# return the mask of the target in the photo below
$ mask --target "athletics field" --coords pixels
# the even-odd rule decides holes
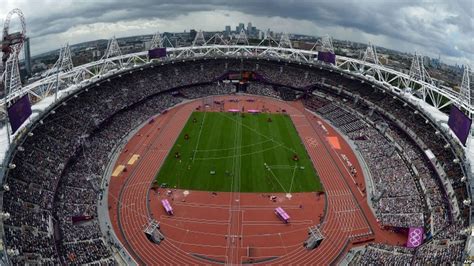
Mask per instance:
[[[166,183],[168,187],[194,190],[234,192],[281,192],[285,193],[319,191],[323,190],[318,176],[309,158],[298,134],[289,116],[285,114],[250,114],[214,112],[193,112],[157,175],[156,185]]]

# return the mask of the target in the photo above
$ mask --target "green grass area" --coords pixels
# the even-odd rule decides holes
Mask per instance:
[[[169,187],[174,187],[193,190],[218,191],[265,192],[282,192],[286,193],[295,192],[322,191],[322,187],[318,176],[295,128],[289,116],[281,114],[241,114],[206,112],[194,112],[190,117],[159,172],[157,176],[157,184],[167,183]],[[295,154],[298,158],[297,162],[293,158]],[[175,153],[179,153],[178,159]]]

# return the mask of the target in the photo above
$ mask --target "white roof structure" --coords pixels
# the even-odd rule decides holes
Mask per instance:
[[[174,60],[207,57],[215,58],[219,57],[230,58],[234,57],[259,58],[266,58],[270,57],[291,62],[306,64],[312,67],[327,68],[340,71],[372,82],[387,90],[391,91],[405,97],[406,84],[424,88],[429,91],[423,101],[429,102],[428,106],[432,106],[438,115],[446,117],[446,115],[438,110],[449,104],[459,102],[461,94],[450,88],[436,86],[419,79],[413,79],[410,75],[399,72],[382,65],[370,62],[376,55],[371,50],[363,60],[341,56],[337,56],[336,65],[330,65],[316,61],[318,51],[314,51],[283,47],[228,44],[206,44],[202,46],[174,47],[167,48],[167,57],[160,60],[164,62]],[[107,52],[102,59],[69,69],[56,75],[49,76],[28,85],[0,100],[0,107],[24,94],[31,94],[37,98],[42,99],[32,108],[37,110],[37,106],[43,106],[48,95],[42,93],[38,88],[47,84],[51,84],[58,78],[64,80],[73,79],[75,84],[72,88],[79,87],[96,82],[115,73],[139,68],[152,63],[147,57],[147,51],[122,55],[115,38],[112,38],[109,43]],[[474,107],[464,100],[460,106],[469,113],[474,115]],[[375,71],[381,75],[372,76],[367,73]],[[438,95],[444,97],[448,101],[440,102]],[[416,96],[414,88],[410,93],[411,96]],[[0,160],[4,159],[0,150]],[[360,73],[360,69],[364,69],[364,73]],[[0,146],[5,150],[5,144]],[[4,140],[0,137],[0,144]],[[396,83],[400,86],[392,86]]]
[[[207,44],[196,47],[191,46],[185,47],[167,48],[167,57],[160,60],[165,61],[204,57],[221,57],[228,58],[232,57],[263,58],[273,57],[280,60],[305,64],[315,67],[328,68],[369,80],[387,90],[392,91],[403,96],[407,85],[422,87],[430,92],[425,95],[429,98],[421,99],[429,103],[437,111],[448,104],[459,102],[461,94],[450,88],[436,86],[423,80],[397,71],[372,61],[377,57],[372,45],[369,45],[365,58],[361,60],[337,55],[336,65],[329,65],[315,60],[318,52],[285,47],[286,43],[279,47],[230,44]],[[39,87],[53,83],[58,78],[62,80],[74,79],[75,87],[99,81],[105,77],[114,73],[141,67],[152,63],[147,58],[147,51],[122,55],[116,39],[112,38],[109,43],[107,52],[102,59],[69,69],[56,75],[48,76],[20,89],[0,100],[0,107],[20,96],[28,93],[40,99],[46,99],[49,94],[41,94]],[[460,106],[472,115],[474,111],[474,107],[467,101],[463,101]],[[375,77],[366,74],[374,70],[382,74]],[[448,101],[443,102],[439,101],[437,95],[444,96]],[[409,94],[415,95],[416,89]],[[364,73],[360,73],[360,69],[364,69]],[[400,86],[393,86],[394,82]],[[446,116],[439,111],[439,115]],[[36,105],[45,103],[41,101]],[[286,38],[282,39],[287,42]]]

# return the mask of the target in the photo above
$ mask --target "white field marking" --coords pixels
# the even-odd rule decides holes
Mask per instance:
[[[240,157],[247,156],[260,153],[277,148],[283,145],[281,144],[279,144],[272,147],[253,152],[241,154],[239,155],[233,155],[218,157],[213,157],[199,158],[194,159],[196,160],[217,160],[222,159],[235,158]]]
[[[229,205],[210,204],[193,203],[187,202],[175,202],[174,205],[179,206],[191,207],[195,208],[199,208],[218,209],[222,209],[227,210],[229,209]]]
[[[245,235],[246,238],[253,238],[272,237],[278,235],[288,235],[307,230],[307,224],[314,224],[314,222],[310,220],[304,223],[294,224],[299,226],[303,226],[303,227],[289,231],[283,232],[268,233],[262,234],[249,235]],[[161,224],[168,227],[183,231],[186,231],[187,234],[204,235],[202,234],[209,235],[216,237],[224,237],[229,234],[220,234],[216,233],[208,232],[197,231],[179,227],[172,224],[168,224],[167,221],[173,222],[174,220],[166,219],[161,221]],[[260,225],[276,227],[276,226],[281,227],[287,227],[287,225],[281,222],[275,223],[259,224],[243,224],[242,227],[243,233],[245,227],[249,227],[257,225]],[[364,228],[356,228],[359,229],[366,229]],[[180,241],[172,240],[178,242]],[[188,243],[191,244],[193,243]],[[220,246],[223,247],[225,246]]]
[[[280,240],[282,248],[283,246],[285,250],[286,255],[287,253],[288,255],[288,251],[285,245],[284,244],[283,240],[280,233],[279,235],[278,233]]]
[[[329,230],[325,230],[324,233],[326,234],[332,232],[340,232],[341,230],[340,226],[339,228]],[[359,230],[370,229],[367,225],[366,227],[363,227],[353,228],[349,230],[351,231]],[[345,229],[345,231],[350,231],[347,229]],[[370,234],[369,232],[368,234]]]
[[[346,213],[357,212],[360,210],[356,209],[351,209],[347,210],[336,211],[334,212],[338,214],[341,213]]]
[[[189,242],[185,242],[179,241],[175,239],[168,239],[166,240],[171,241],[175,243],[175,245],[179,245],[180,246],[184,244],[184,245],[191,246],[205,247],[218,248],[223,248],[226,246],[220,245],[207,245],[200,243],[196,244],[196,243]],[[213,255],[211,254],[207,254],[206,252],[206,255]]]
[[[229,206],[227,205],[208,204],[190,203],[177,202],[173,205],[179,206],[196,208],[217,209],[228,210]],[[250,205],[242,205],[244,206],[240,206],[241,210],[253,211],[272,210],[274,209],[274,206],[251,205]],[[299,206],[289,205],[280,205],[282,208],[295,210],[300,209]]]
[[[182,244],[190,246],[205,247],[221,248],[225,248],[225,246],[219,245],[208,245],[192,243],[186,243],[172,239],[167,240],[170,241],[171,241],[173,245]],[[271,249],[280,248],[280,246],[270,246],[272,247],[266,246],[251,246],[258,249]],[[301,245],[301,243],[296,243],[298,244],[284,246],[288,248],[300,247]],[[207,253],[204,255],[212,255],[226,257],[228,257],[220,254],[207,254]],[[307,228],[304,229],[307,230]]]
[[[185,202],[187,203],[181,202],[175,202],[174,205],[179,206],[191,207],[196,208],[220,209],[223,209],[228,210],[229,206],[228,205],[212,204],[191,203]],[[260,210],[273,210],[274,206],[251,205],[250,205],[245,205],[241,206],[241,210],[246,210],[250,211],[255,210],[255,211]],[[297,206],[291,205],[278,205],[283,208],[288,209],[301,209]]]
[[[244,226],[271,226],[279,225],[283,226],[287,226],[288,225],[279,220],[273,220],[271,221],[251,221],[245,222]],[[294,220],[292,218],[290,223],[294,225],[299,225],[312,224],[314,223],[313,220],[306,220],[308,219],[302,220]]]
[[[177,229],[175,230],[187,231],[191,234],[202,235],[202,234],[209,235],[217,237],[222,237],[226,235],[227,234],[219,233],[214,233],[206,231],[201,231],[191,230],[177,226],[173,225],[175,221],[167,219],[169,220],[164,220],[160,221],[160,225],[163,225],[172,228]],[[170,222],[172,223],[168,223],[168,221]],[[202,223],[200,224],[204,224],[206,223]],[[307,229],[306,227],[305,229]]]
[[[234,189],[235,173],[232,174],[234,174],[231,179],[231,187],[229,201],[228,210],[229,208],[229,214],[227,230],[227,235],[231,235],[232,225],[233,212],[232,210],[234,202],[234,195],[233,197]],[[230,247],[231,255],[233,254],[233,250],[231,247],[231,240],[229,237],[226,242],[225,251],[226,257],[226,261],[227,263],[229,258],[227,255]],[[234,131],[234,140],[233,145],[235,148],[238,135],[238,130],[237,127]],[[236,149],[233,149],[234,153],[234,156],[232,162],[232,171],[235,171],[235,155]]]
[[[274,236],[274,235],[279,233],[283,235],[289,234],[293,234],[297,232],[303,231],[307,231],[308,227],[304,224],[301,224],[303,227],[295,229],[289,231],[272,233],[263,233],[265,234],[260,233],[252,235],[246,235],[248,239],[248,237],[254,237],[252,238],[263,237]],[[271,224],[271,226],[276,227],[274,226],[283,227],[287,227],[288,225],[281,222],[278,224]],[[250,224],[250,225],[245,224],[243,225],[249,227],[254,226]],[[309,224],[314,224],[314,222],[313,222]]]
[[[183,244],[184,242],[184,241],[186,238],[189,232],[189,230],[186,230],[186,233],[181,241]],[[181,249],[181,244],[179,244],[178,248]]]
[[[237,120],[224,115],[224,117],[228,118],[228,119],[232,120],[237,123],[238,123],[242,126],[252,131],[256,134],[261,136],[275,143],[280,144],[284,148],[294,153],[296,153],[297,152],[293,149],[289,147],[288,147],[282,142],[275,141],[272,137],[269,137],[246,125],[242,123],[237,121]]]
[[[141,216],[147,219],[148,221],[149,217],[137,211],[136,210],[135,208],[131,208],[130,206],[134,206],[135,204],[136,203],[132,203],[128,205],[123,204],[121,200],[120,200],[115,196],[113,194],[109,194],[113,199],[117,201],[118,206],[117,209],[127,209],[132,211],[133,212],[134,212],[140,216]],[[119,218],[120,220],[120,217]]]
[[[279,184],[285,193],[288,193],[278,179],[271,169],[269,167],[269,171],[275,179]]]
[[[272,141],[270,140],[266,140],[264,141],[263,141],[247,145],[236,147],[227,148],[217,149],[210,149],[200,150],[196,150],[196,152],[207,152],[220,151],[224,151],[233,150],[239,148],[241,149],[244,148],[259,145],[268,142]]]
[[[165,215],[160,215],[160,224],[177,230],[186,231],[190,234],[202,234],[209,235],[217,237],[222,237],[229,234],[215,233],[205,231],[201,231],[191,230],[174,225],[175,220],[171,219],[162,219],[165,218],[171,218]],[[264,237],[273,236],[279,234],[285,235],[308,230],[306,225],[310,224],[314,224],[314,221],[310,220],[298,220],[290,222],[296,226],[305,226],[300,228],[289,231],[281,232],[270,233],[250,235],[246,235],[246,237]],[[262,226],[283,227],[287,227],[288,225],[283,223],[280,221],[269,221],[266,223],[243,223],[242,227]],[[209,225],[214,223],[195,222],[198,224],[207,224]]]
[[[194,161],[200,140],[201,134],[202,134],[202,130],[204,126],[206,115],[207,112],[204,112],[204,115],[203,120],[200,126],[200,130],[199,132],[197,141],[196,146],[194,150],[193,155],[192,162],[194,162]]]
[[[300,125],[295,125],[296,128],[309,127],[311,126],[308,124],[302,124]]]
[[[289,165],[272,165],[274,166],[267,165],[269,168],[274,169],[293,169],[294,167],[295,166]]]
[[[240,242],[240,247],[243,248],[244,246],[243,247],[244,239],[244,227],[243,229],[245,218],[244,220],[244,216],[245,212],[241,210],[242,218],[240,226],[240,231],[239,231],[241,234],[241,238],[242,238]]]
[[[296,170],[298,166],[297,162],[294,167],[292,178],[290,186],[289,192],[290,194],[292,190],[292,186],[294,181]]]
[[[229,223],[229,220],[217,220],[203,219],[199,219],[187,217],[168,216],[168,215],[163,214],[160,216],[161,220],[169,220],[176,221],[193,223],[202,224],[221,224],[225,225]]]

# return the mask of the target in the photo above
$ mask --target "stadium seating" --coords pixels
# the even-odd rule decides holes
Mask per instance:
[[[15,151],[12,161],[17,167],[8,171],[6,182],[11,189],[3,195],[3,209],[11,214],[11,218],[5,222],[6,247],[18,250],[20,255],[10,257],[12,264],[38,263],[45,264],[114,264],[114,259],[107,238],[100,230],[97,215],[97,201],[103,192],[100,187],[106,166],[116,146],[127,134],[154,115],[183,101],[207,96],[232,93],[235,88],[231,85],[217,84],[215,80],[228,70],[253,70],[262,74],[268,83],[249,83],[247,93],[279,98],[279,94],[271,84],[277,84],[287,87],[300,89],[312,87],[323,94],[330,95],[336,101],[310,95],[305,100],[306,107],[318,113],[350,138],[358,147],[368,166],[375,185],[376,213],[382,224],[395,227],[418,226],[430,226],[434,238],[415,251],[375,245],[355,257],[355,261],[369,264],[377,260],[391,262],[441,263],[460,258],[466,238],[458,233],[466,222],[465,216],[458,219],[452,216],[449,198],[439,178],[420,148],[397,124],[380,112],[375,112],[365,104],[356,104],[353,99],[319,85],[323,80],[327,84],[342,85],[345,90],[375,104],[401,121],[417,134],[442,163],[455,191],[460,208],[464,208],[462,202],[467,194],[465,186],[459,179],[463,175],[460,165],[453,163],[454,154],[443,147],[447,141],[443,135],[434,135],[435,127],[420,114],[416,114],[411,106],[401,108],[402,102],[377,89],[334,73],[270,61],[219,59],[174,64],[170,66],[158,66],[119,76],[92,86],[69,98],[31,128],[32,136],[25,135],[20,145],[24,149]],[[442,253],[432,257],[432,251],[448,237],[455,240],[447,244]],[[93,216],[91,220],[78,223],[72,223],[72,216]],[[383,133],[368,122],[388,125]],[[394,149],[392,142],[398,143],[404,152]],[[409,165],[414,165],[418,172],[417,179]],[[419,186],[419,182],[423,183],[424,191]]]

